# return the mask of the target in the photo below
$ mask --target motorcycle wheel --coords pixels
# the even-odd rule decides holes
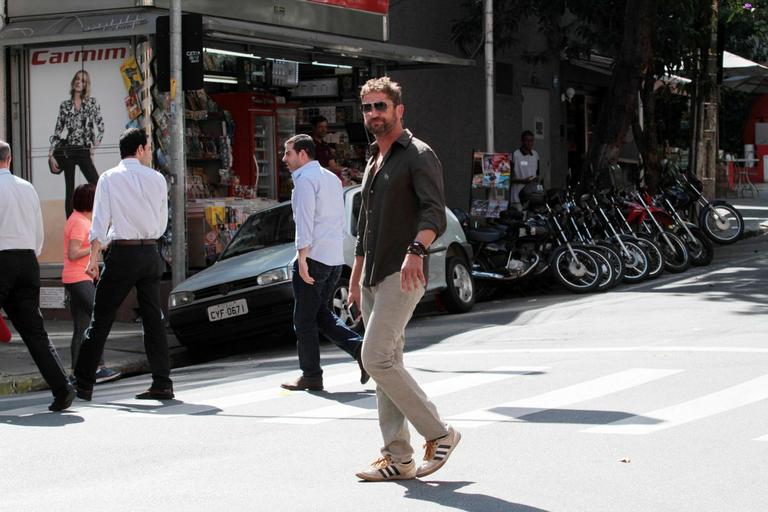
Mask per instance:
[[[664,262],[663,257],[659,248],[653,241],[651,235],[638,234],[638,239],[630,238],[630,240],[640,246],[647,256],[649,269],[646,278],[650,280],[659,277],[664,271]]]
[[[615,282],[614,278],[615,274],[613,266],[611,262],[606,255],[606,250],[602,247],[590,247],[588,250],[591,255],[599,265],[601,273],[601,278],[595,290],[599,292],[606,291],[614,286]]]
[[[599,284],[601,279],[601,274],[599,265],[586,249],[572,246],[573,256],[566,245],[556,249],[553,253],[551,259],[551,269],[556,280],[567,289],[575,293],[586,293],[595,290]]]
[[[684,229],[680,228],[676,233],[686,244],[691,257],[691,264],[694,266],[707,266],[712,262],[714,255],[714,248],[712,242],[705,235],[701,229],[693,227],[688,227],[693,237],[693,240]]]
[[[601,249],[613,268],[613,282],[612,287],[614,287],[623,280],[625,269],[623,259],[617,250],[613,247],[609,245],[597,245],[597,247]]]
[[[699,226],[704,231],[705,235],[718,244],[727,245],[735,242],[743,237],[745,227],[742,215],[738,210],[729,204],[725,203],[714,203],[709,206],[701,210],[699,216]]]
[[[691,264],[691,258],[685,243],[677,236],[670,232],[662,232],[655,235],[654,242],[658,245],[663,257],[665,270],[674,273],[679,273],[688,269]]]
[[[624,272],[622,280],[626,283],[630,284],[642,281],[648,276],[649,268],[648,256],[644,250],[635,242],[621,238],[626,251],[615,241],[611,242],[611,247],[618,252],[622,259],[624,264]]]

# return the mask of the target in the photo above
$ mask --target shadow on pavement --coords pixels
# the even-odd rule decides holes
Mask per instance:
[[[72,424],[85,422],[83,418],[79,416],[71,414],[55,413],[45,412],[47,413],[37,413],[29,415],[17,416],[4,415],[0,414],[0,424],[5,425],[10,425],[24,427],[61,427]]]
[[[662,423],[658,419],[641,416],[626,412],[617,411],[555,409],[548,409],[544,410],[513,407],[497,407],[489,410],[499,414],[510,416],[511,421],[534,423],[579,424],[587,424],[602,425],[632,418],[631,421],[625,423],[648,425]]]
[[[435,503],[453,509],[471,512],[503,512],[547,512],[546,510],[509,501],[489,495],[476,493],[461,493],[457,490],[475,483],[467,481],[450,482],[434,481],[409,480],[396,482],[406,489],[405,498]]]

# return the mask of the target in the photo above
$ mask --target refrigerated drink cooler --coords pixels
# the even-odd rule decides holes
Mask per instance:
[[[212,99],[224,110],[228,110],[235,124],[233,141],[233,170],[240,180],[240,184],[252,187],[256,190],[258,197],[283,200],[290,197],[290,174],[281,161],[284,142],[295,133],[297,109],[293,106],[277,102],[275,96],[261,93],[222,93],[212,95]]]

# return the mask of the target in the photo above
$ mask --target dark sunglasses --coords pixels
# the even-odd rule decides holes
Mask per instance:
[[[371,113],[374,108],[378,112],[383,113],[387,111],[388,107],[388,103],[383,101],[372,103],[362,103],[362,110],[364,114]]]

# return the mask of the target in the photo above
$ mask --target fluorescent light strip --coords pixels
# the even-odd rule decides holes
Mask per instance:
[[[204,52],[209,53],[223,55],[231,56],[248,58],[260,60],[261,57],[252,54],[240,52],[226,50],[222,50],[213,48],[203,48]]]
[[[324,63],[316,61],[312,61],[311,65],[326,67],[328,67],[346,69],[352,69],[352,66],[346,65],[338,65],[336,64]]]
[[[237,84],[238,82],[237,78],[229,76],[224,76],[204,75],[203,81],[206,82],[216,83]]]

